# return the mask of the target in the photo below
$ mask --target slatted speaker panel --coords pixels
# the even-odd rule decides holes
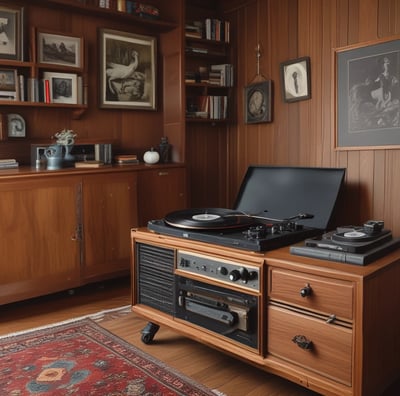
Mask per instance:
[[[174,315],[174,259],[175,255],[174,250],[146,244],[138,243],[136,246],[136,256],[137,264],[136,268],[137,274],[137,280],[138,302],[168,314]]]

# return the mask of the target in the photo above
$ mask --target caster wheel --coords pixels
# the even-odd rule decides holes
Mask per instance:
[[[141,339],[143,343],[147,344],[151,343],[153,339],[159,328],[159,325],[149,322],[146,326],[142,331],[142,335]]]
[[[150,344],[152,341],[154,337],[154,335],[147,333],[146,334],[142,334],[141,341],[145,344]]]

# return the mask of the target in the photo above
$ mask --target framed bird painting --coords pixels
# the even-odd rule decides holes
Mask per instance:
[[[100,29],[100,105],[101,108],[124,108],[152,110],[156,110],[156,38],[149,36],[140,35],[107,29]]]

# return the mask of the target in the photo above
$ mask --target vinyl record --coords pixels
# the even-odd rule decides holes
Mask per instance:
[[[195,208],[193,209],[182,210],[169,213],[165,216],[164,220],[168,225],[181,228],[192,229],[212,230],[213,229],[224,229],[246,227],[256,222],[253,218],[237,211],[220,208]]]
[[[355,228],[356,229],[345,231],[347,232],[339,232],[335,233],[331,236],[333,241],[342,242],[363,242],[372,241],[376,239],[381,236],[382,236],[382,232],[376,234],[370,235],[364,232],[362,228],[359,229]]]

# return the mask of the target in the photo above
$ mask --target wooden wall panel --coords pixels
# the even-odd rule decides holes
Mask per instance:
[[[233,201],[245,168],[255,162],[259,164],[345,167],[347,171],[344,198],[341,207],[340,224],[360,224],[369,219],[382,219],[395,235],[400,236],[400,228],[398,204],[400,200],[400,190],[395,171],[400,169],[400,151],[396,149],[385,150],[377,149],[364,150],[336,151],[334,147],[334,79],[333,50],[339,47],[390,36],[400,33],[400,3],[396,0],[282,0],[278,2],[273,0],[246,1],[230,9],[226,4],[227,14],[231,20],[237,21],[237,54],[247,59],[238,58],[237,77],[237,90],[238,96],[248,81],[253,60],[252,50],[255,40],[250,37],[259,31],[261,24],[269,24],[258,39],[269,50],[264,56],[268,59],[266,72],[274,84],[274,119],[272,123],[249,127],[243,124],[239,115],[237,125],[231,126],[230,136],[237,138],[230,140],[229,153],[229,200]],[[312,96],[310,100],[287,104],[282,101],[279,68],[281,62],[303,56],[311,56]],[[264,150],[259,147],[267,144],[268,148]],[[238,113],[242,111],[239,106]]]

